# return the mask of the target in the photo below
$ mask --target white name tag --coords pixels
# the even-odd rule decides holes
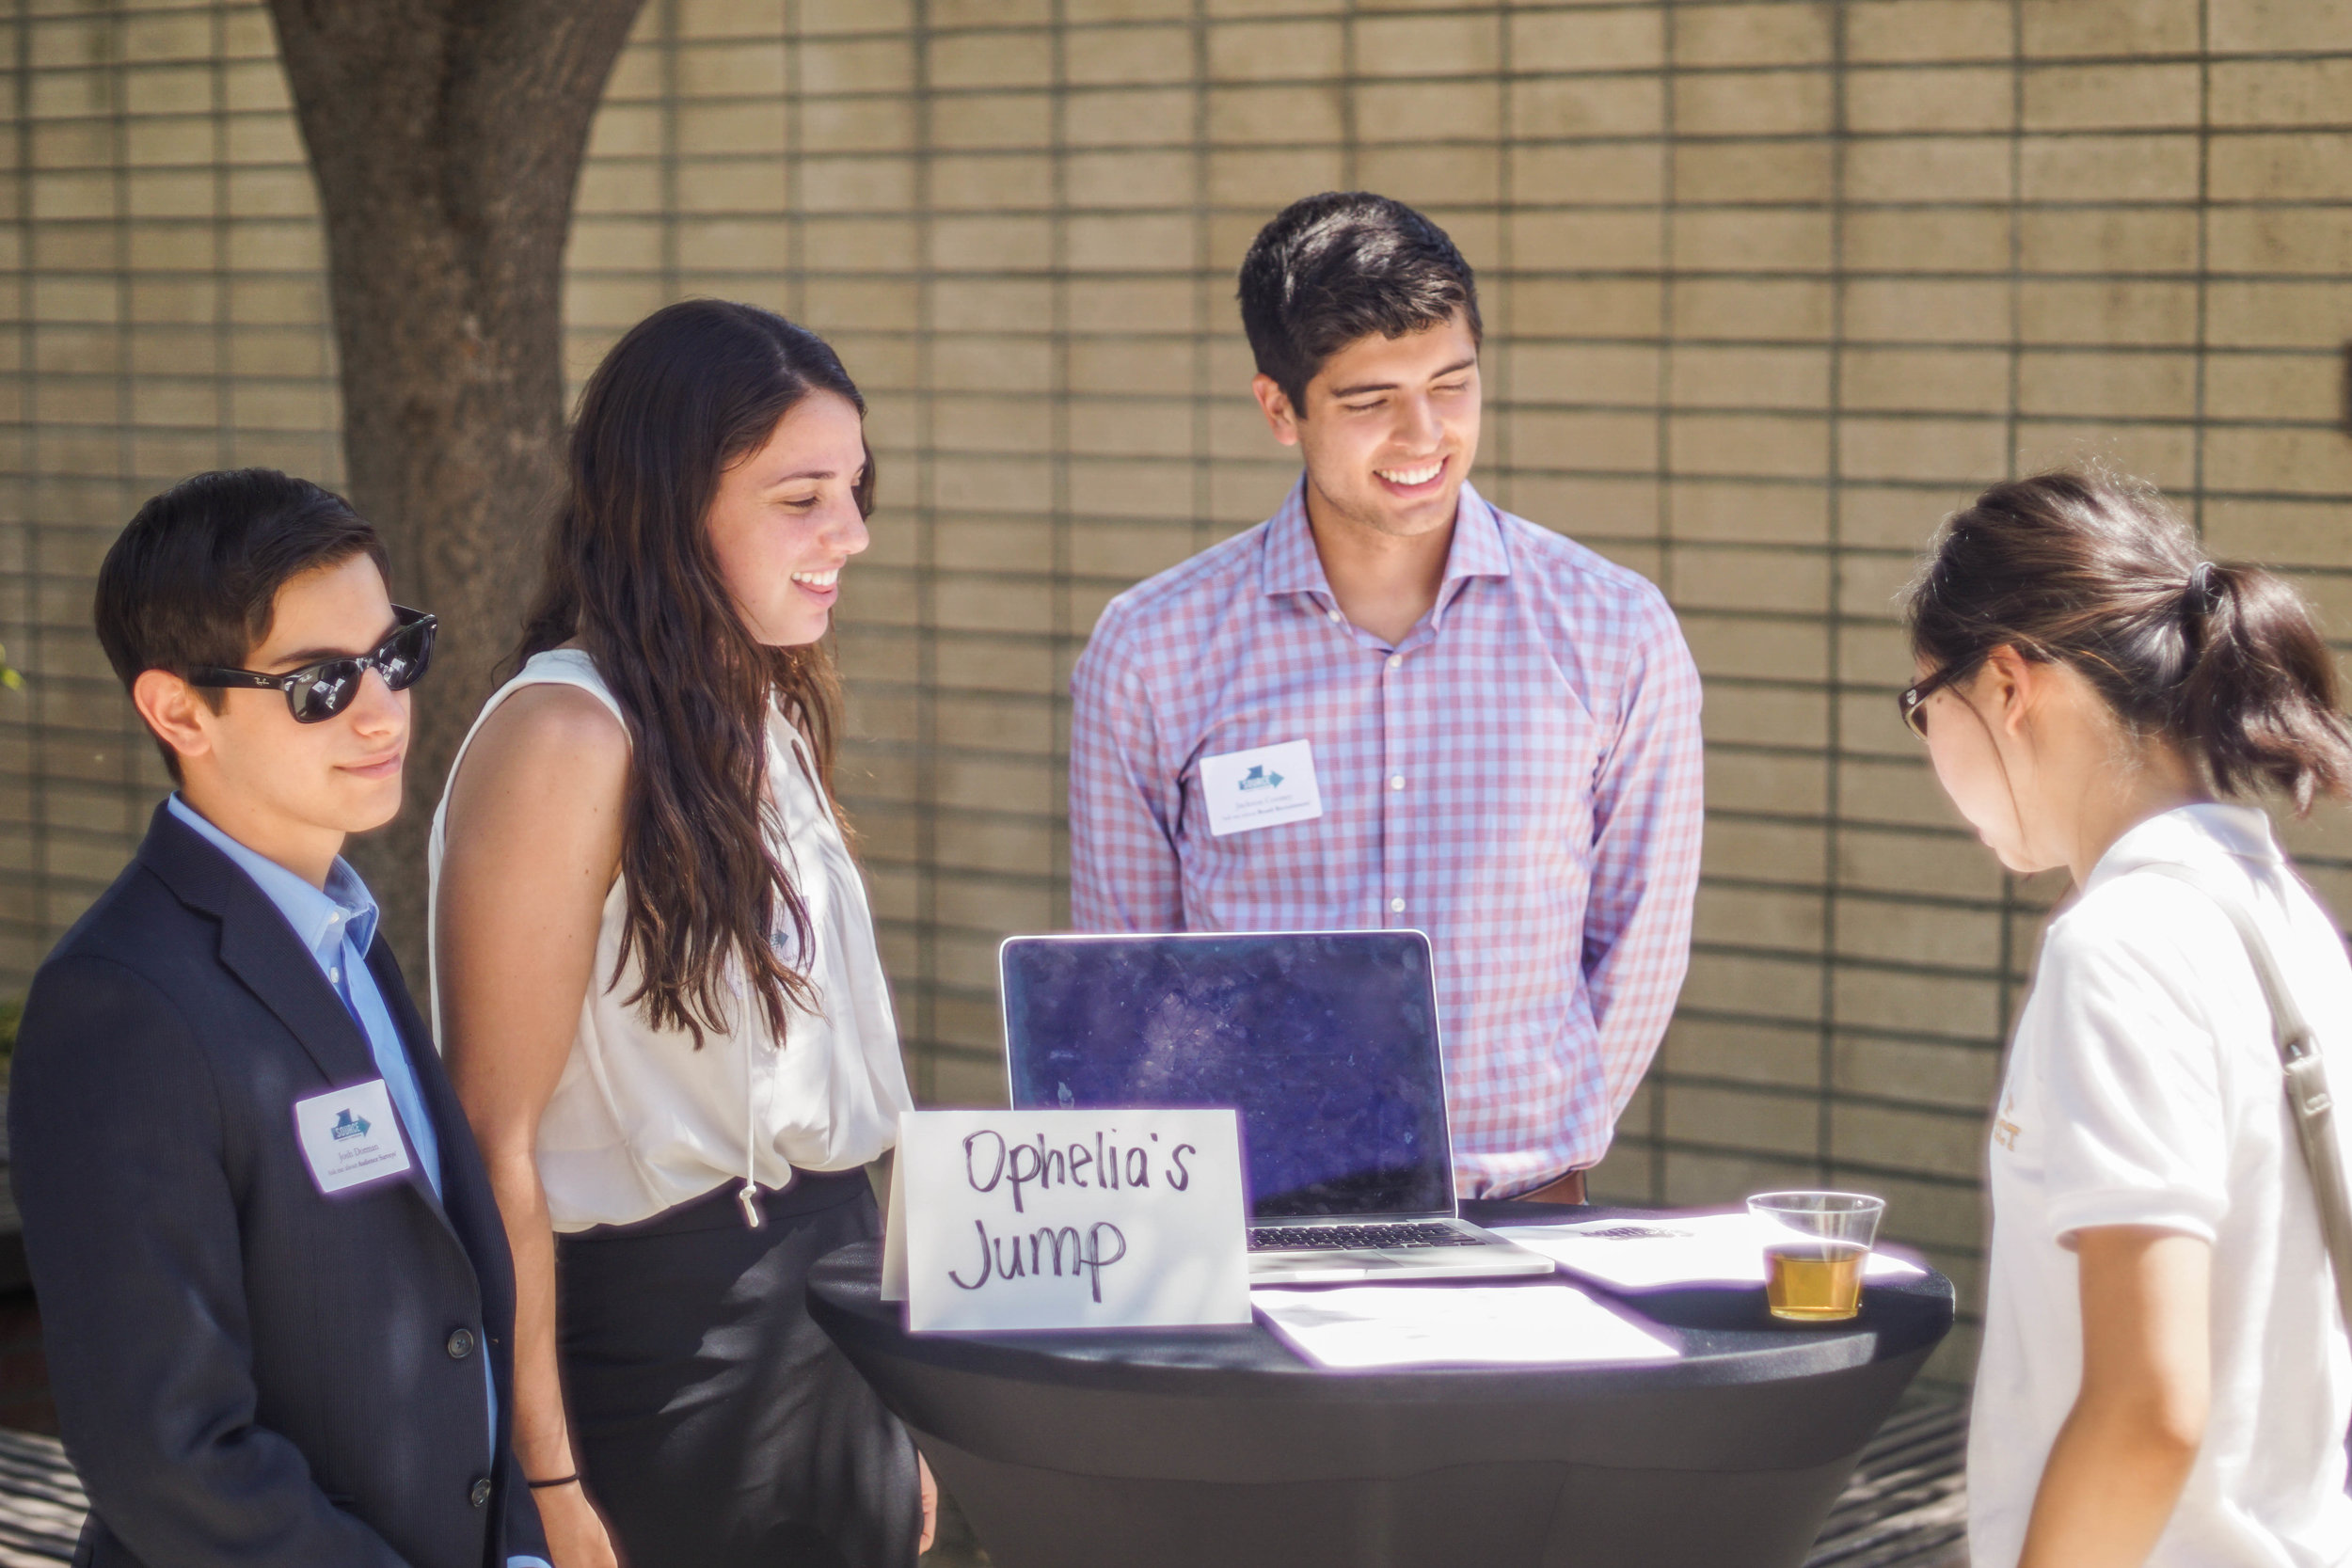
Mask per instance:
[[[1049,1329],[1248,1323],[1250,1319],[1237,1117],[1232,1109],[908,1112],[901,1115],[884,1252],[882,1298],[907,1301],[909,1331]]]
[[[1323,812],[1310,741],[1301,740],[1202,758],[1200,765],[1201,787],[1213,835],[1221,836],[1319,817]]]
[[[293,1108],[297,1136],[314,1180],[323,1194],[331,1195],[358,1186],[405,1175],[412,1166],[384,1080],[376,1079],[296,1101]]]

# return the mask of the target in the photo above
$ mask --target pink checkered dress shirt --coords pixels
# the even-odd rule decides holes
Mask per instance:
[[[1345,620],[1328,585],[1298,488],[1273,518],[1119,595],[1104,610],[1074,672],[1071,785],[1073,924],[1091,931],[1421,928],[1433,940],[1447,1065],[1457,1188],[1465,1197],[1521,1193],[1598,1161],[1665,1028],[1685,972],[1702,833],[1700,682],[1671,610],[1650,582],[1565,538],[1490,506],[1465,484],[1444,578],[1433,610],[1394,648]],[[1310,742],[1324,814],[1318,818],[1213,836],[1200,797],[1200,759],[1302,739]]]

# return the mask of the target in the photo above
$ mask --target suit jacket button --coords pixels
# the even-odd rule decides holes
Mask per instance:
[[[485,1507],[492,1494],[493,1487],[490,1480],[485,1477],[475,1481],[470,1490],[469,1498],[472,1507],[479,1509]]]
[[[447,1353],[452,1359],[462,1360],[472,1354],[476,1342],[473,1333],[469,1328],[459,1327],[451,1333],[446,1342]]]

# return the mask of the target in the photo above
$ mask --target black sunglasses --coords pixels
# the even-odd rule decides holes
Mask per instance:
[[[358,694],[366,671],[374,669],[391,690],[403,690],[421,677],[429,665],[437,626],[436,616],[394,605],[398,628],[369,655],[330,658],[280,674],[215,667],[197,667],[185,678],[194,687],[273,689],[284,692],[293,718],[299,723],[316,723],[332,718],[345,710]]]
[[[1972,672],[1981,660],[1956,660],[1899,693],[1898,700],[1899,712],[1903,721],[1921,741],[1928,739],[1928,723],[1925,704],[1930,696]]]

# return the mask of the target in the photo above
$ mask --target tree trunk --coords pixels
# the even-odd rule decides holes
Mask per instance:
[[[534,578],[539,527],[557,483],[563,417],[562,262],[587,134],[612,68],[644,0],[269,0],[324,213],[342,398],[349,498],[387,540],[396,600],[436,612],[442,623],[433,672],[416,690],[404,813],[354,852],[384,910],[386,927],[414,975],[424,962],[425,838],[452,756],[518,632],[521,609]]]

